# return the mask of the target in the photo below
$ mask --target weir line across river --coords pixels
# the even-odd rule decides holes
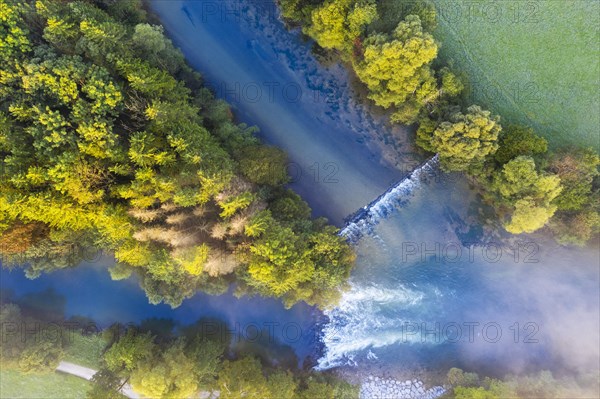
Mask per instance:
[[[394,212],[398,208],[406,204],[414,189],[420,187],[422,180],[439,172],[439,157],[436,153],[436,155],[422,163],[409,174],[389,187],[385,192],[367,205],[347,217],[345,226],[338,234],[344,237],[350,242],[354,243],[364,235],[372,232],[374,226]]]

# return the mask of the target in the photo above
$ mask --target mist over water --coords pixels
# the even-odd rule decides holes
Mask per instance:
[[[331,321],[324,327],[323,340],[326,349],[317,367],[324,369],[339,366],[394,368],[403,367],[459,367],[493,375],[532,372],[544,369],[559,373],[598,373],[599,343],[599,315],[600,257],[597,249],[564,248],[541,236],[508,236],[491,239],[483,234],[476,217],[479,205],[464,181],[454,175],[422,183],[412,191],[410,201],[374,227],[372,235],[364,237],[357,244],[358,260],[351,286],[338,307],[326,313]]]
[[[288,311],[275,299],[196,295],[174,311],[165,305],[152,306],[133,280],[111,282],[105,268],[86,265],[29,281],[19,272],[1,271],[0,287],[21,296],[51,287],[66,298],[66,314],[90,316],[104,326],[116,321],[138,322],[148,317],[172,318],[183,325],[204,317],[219,318],[238,330],[251,324],[279,323],[276,343],[290,346],[300,358],[314,354],[319,336],[323,349],[317,364],[321,370],[343,365],[354,368],[440,368],[459,367],[485,374],[515,373],[549,369],[558,372],[584,373],[598,370],[600,257],[597,249],[563,248],[538,236],[489,238],[478,221],[479,207],[474,194],[459,176],[436,173],[432,178],[409,185],[411,190],[402,191],[373,216],[376,220],[355,244],[358,257],[349,292],[345,293],[339,306],[326,312],[328,320],[322,323],[316,310],[301,303]],[[293,186],[319,214],[342,226],[342,219],[376,198],[405,173],[382,161],[382,152],[370,141],[374,135],[387,136],[404,132],[388,130],[381,118],[373,117],[353,99],[348,78],[341,65],[322,67],[296,32],[288,32],[276,15],[273,1],[151,1],[172,40],[181,47],[189,62],[198,69],[218,95],[233,103],[238,120],[262,127],[261,137],[285,149],[296,166]],[[292,101],[279,89],[271,100],[266,83],[301,88],[305,94],[301,101]],[[283,333],[285,324],[297,324],[304,333],[298,340]],[[261,99],[252,102],[255,94],[256,84],[263,90]],[[243,9],[243,18],[221,12]],[[262,14],[252,3],[268,8]]]

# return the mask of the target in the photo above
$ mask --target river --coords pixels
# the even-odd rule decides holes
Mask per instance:
[[[148,317],[169,317],[187,325],[202,317],[216,317],[241,330],[253,323],[263,326],[277,323],[274,334],[278,343],[291,347],[300,359],[315,354],[321,369],[342,366],[355,373],[365,370],[382,373],[397,369],[459,367],[496,374],[544,369],[598,372],[600,257],[597,249],[562,248],[538,235],[513,237],[485,232],[476,217],[484,210],[462,177],[437,172],[418,184],[395,213],[382,217],[372,233],[357,242],[358,263],[351,281],[351,288],[337,308],[326,312],[327,322],[315,309],[300,304],[287,311],[275,300],[259,298],[238,299],[229,294],[216,297],[199,294],[176,309],[150,305],[132,280],[111,282],[102,262],[57,272],[29,282],[20,272],[1,271],[1,288],[22,295],[51,287],[66,299],[66,313],[90,316],[104,325],[116,321],[135,322]],[[261,139],[285,149],[290,157],[291,186],[307,200],[317,216],[325,216],[341,228],[344,218],[376,198],[418,162],[407,143],[410,132],[387,126],[382,117],[369,115],[369,109],[354,101],[351,80],[341,65],[320,66],[298,31],[287,31],[271,1],[175,1],[151,0],[152,10],[159,16],[169,36],[220,97],[230,102],[239,121],[259,126]],[[401,156],[399,162],[388,161],[385,145],[394,145]]]

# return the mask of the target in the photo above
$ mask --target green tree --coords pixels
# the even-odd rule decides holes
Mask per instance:
[[[28,31],[23,23],[22,16],[26,11],[26,6],[25,4],[12,1],[0,0],[0,58],[3,63],[12,61],[13,57],[17,57],[21,54],[26,52],[31,49],[31,44],[28,38]]]
[[[386,1],[378,2],[378,11],[379,17],[372,22],[368,27],[369,31],[373,31],[389,33],[395,29],[400,21],[404,20],[407,16],[412,15],[418,16],[422,23],[424,30],[431,33],[434,31],[437,25],[437,18],[435,6],[426,0],[417,0],[413,1]]]
[[[122,399],[127,398],[119,392],[119,390],[123,384],[120,377],[111,371],[104,369],[100,369],[92,378],[92,387],[86,394],[86,398],[91,399]]]
[[[304,389],[299,393],[298,397],[302,399],[318,398],[337,399],[342,399],[359,398],[359,387],[350,384],[345,381],[319,374],[314,373],[305,378]]]
[[[479,381],[479,376],[475,373],[465,373],[462,369],[456,368],[451,368],[447,373],[447,380],[450,385],[455,386],[463,386],[465,387],[478,385]]]
[[[549,169],[560,177],[563,187],[563,191],[556,199],[555,203],[560,211],[579,211],[592,204],[592,199],[598,196],[598,192],[594,193],[594,180],[600,176],[599,168],[600,164],[600,158],[596,152],[592,149],[576,149],[578,150],[562,151],[553,156],[550,161]]]
[[[441,91],[443,95],[450,97],[455,97],[459,95],[463,92],[464,88],[464,84],[460,78],[455,74],[447,67],[443,67],[439,72],[441,83]]]
[[[456,399],[491,399],[514,398],[518,397],[511,385],[499,380],[486,378],[483,383],[484,386],[476,387],[465,387],[459,386],[454,388],[454,394]]]
[[[140,364],[149,362],[154,356],[156,349],[153,338],[149,333],[143,334],[136,333],[133,329],[129,329],[122,337],[108,349],[104,355],[104,360],[109,370],[116,373],[124,373],[127,375],[137,368]]]
[[[554,202],[558,209],[557,213],[549,225],[561,244],[583,246],[600,232],[600,192],[597,186],[597,180],[600,175],[598,168],[600,164],[600,158],[593,149],[569,149],[558,152],[551,157],[549,164],[549,169],[560,177],[563,189]]]
[[[205,337],[198,335],[193,341],[186,352],[195,362],[195,374],[201,386],[207,387],[211,387],[215,384],[215,380],[221,367],[222,360],[221,357],[225,349],[226,345],[225,343],[220,341],[219,338],[213,339],[215,337]]]
[[[59,341],[55,343],[56,339],[52,339],[44,338],[42,333],[34,339],[35,343],[26,347],[19,359],[19,369],[25,373],[36,372],[47,372],[55,370],[64,355],[64,352]]]
[[[220,215],[222,218],[226,218],[230,217],[240,210],[247,208],[254,200],[256,196],[252,193],[247,191],[237,195],[231,197],[219,202],[219,206],[223,209]]]
[[[245,274],[233,255],[264,246],[272,221],[298,246],[298,269],[304,258],[311,265],[310,247],[302,244],[305,235],[324,231],[327,224],[310,220],[310,209],[299,198],[280,187],[287,182],[284,152],[258,143],[256,128],[235,124],[231,109],[222,101],[217,101],[160,28],[149,24],[139,0],[54,1],[50,0],[0,2],[0,159],[3,171],[0,183],[0,231],[5,233],[1,240],[17,239],[22,241],[5,246],[5,264],[22,265],[29,277],[74,265],[81,261],[71,248],[99,247],[113,253],[119,266],[112,269],[112,277],[123,278],[135,271],[151,303],[166,302],[175,307],[199,290],[217,294],[227,290],[234,268]],[[355,4],[348,0],[341,0],[347,13],[343,33],[351,45],[374,10],[374,2]],[[321,0],[303,0],[289,5],[308,16]],[[338,272],[323,265],[322,281],[337,281]],[[303,282],[302,292],[319,291],[324,284],[311,288],[309,279]],[[256,291],[272,296],[267,284],[256,284]],[[294,295],[303,298],[299,290]]]
[[[423,31],[419,17],[411,15],[401,22],[391,35],[378,33],[370,35],[363,43],[364,50],[362,55],[354,63],[354,68],[359,79],[366,84],[370,92],[369,96],[377,105],[387,108],[394,106],[399,108],[398,113],[393,119],[407,123],[413,122],[418,114],[419,108],[438,97],[436,83],[430,64],[437,56],[438,47],[432,35]],[[401,118],[401,114],[410,116],[410,118]]]
[[[331,386],[323,382],[320,382],[313,379],[310,379],[307,384],[306,388],[300,392],[300,398],[305,399],[315,398],[332,399],[336,399],[335,393],[335,389]]]
[[[166,44],[162,26],[155,26],[145,23],[136,25],[132,39],[132,43],[140,48],[143,53],[154,54],[161,52],[166,48]]]
[[[314,38],[321,47],[328,49],[335,49],[346,53],[350,52],[356,39],[361,35],[363,28],[377,17],[377,11],[374,3],[366,0],[327,0],[326,2],[312,11],[311,20],[312,24],[304,29],[305,33]]]
[[[273,373],[268,376],[267,387],[269,393],[269,397],[274,399],[281,398],[295,398],[297,393],[298,387],[298,383],[296,382],[292,373],[288,371],[279,370]]]
[[[174,258],[181,266],[185,270],[190,274],[194,275],[198,275],[201,273],[209,255],[209,246],[205,243],[201,245],[183,249],[183,250],[175,252]]]
[[[288,307],[300,301],[304,301],[312,305],[329,306],[336,302],[340,294],[339,290],[347,279],[354,261],[354,255],[342,238],[334,234],[338,230],[330,227],[320,231],[306,231],[298,234],[290,227],[282,226],[273,220],[268,228],[264,225],[270,216],[252,221],[248,228],[260,236],[249,248],[247,259],[248,264],[246,280],[247,284],[267,296],[281,296]]]
[[[492,392],[489,391],[482,387],[455,387],[454,390],[454,398],[457,399],[502,399]]]
[[[432,133],[431,144],[431,149],[439,154],[441,166],[445,171],[464,171],[482,164],[486,157],[495,153],[498,147],[497,142],[501,127],[497,118],[491,117],[490,112],[482,110],[479,106],[472,105],[465,114],[458,112],[452,115],[449,121],[442,122]]]
[[[183,341],[179,341],[168,348],[158,356],[154,356],[150,361],[146,361],[140,362],[136,368],[132,371],[130,379],[131,384],[135,391],[147,397],[154,398],[189,398],[199,390],[198,375],[195,359],[186,354],[185,345]]]
[[[256,358],[250,357],[246,357],[235,361],[224,361],[222,369],[219,373],[218,378],[218,385],[221,399],[231,399],[254,398],[258,399],[269,398],[270,392],[266,379],[262,371],[262,367],[260,363]]]
[[[23,322],[23,318],[19,306],[12,304],[3,304],[0,308],[0,322],[2,326],[4,326],[0,343],[0,361],[6,365],[11,365],[15,363],[25,348],[26,341],[22,339],[18,331],[19,326],[21,326]]]
[[[506,230],[514,234],[525,232],[530,233],[544,226],[556,211],[556,206],[551,204],[561,191],[560,178],[555,175],[538,174],[534,159],[524,156],[520,156],[506,163],[500,172],[495,173],[492,185],[493,190],[498,194],[497,208],[502,213],[502,206],[507,209],[511,219],[504,223]]]
[[[258,145],[247,147],[243,149],[239,161],[239,166],[241,171],[252,183],[263,184],[274,186],[278,186],[288,181],[288,177],[286,167],[287,161],[287,157],[284,152],[277,148],[267,146]]]
[[[535,134],[532,128],[515,125],[510,125],[500,133],[498,143],[499,147],[494,156],[495,160],[502,165],[519,156],[532,156],[546,153],[548,148],[547,144],[547,140]]]
[[[279,2],[282,12],[282,14],[286,19],[297,23],[300,22],[307,24],[309,24],[311,20],[311,16],[312,12],[318,5],[322,4],[323,0],[282,0]]]
[[[258,237],[265,233],[269,228],[271,224],[275,222],[269,210],[265,210],[260,212],[253,216],[249,223],[245,227],[245,234],[249,237]]]
[[[301,282],[310,281],[314,271],[314,264],[308,257],[306,244],[302,238],[296,234],[288,227],[282,227],[274,225],[250,247],[250,257],[248,265],[248,271],[251,278],[250,283],[265,294],[270,295],[281,296],[298,287]]]
[[[0,345],[0,359],[3,365],[16,368],[25,373],[40,373],[53,371],[64,356],[63,342],[60,335],[51,335],[45,329],[49,330],[53,327],[38,319],[23,315],[19,306],[10,303],[3,305],[0,309],[0,323],[2,327],[2,335]],[[39,330],[33,334],[25,334],[23,330],[27,326],[35,326]]]
[[[270,207],[271,211],[275,218],[287,222],[304,221],[310,217],[311,210],[307,203],[297,194],[291,190],[287,190],[287,193],[283,194],[272,203]]]
[[[558,242],[565,245],[572,245],[583,246],[591,240],[596,235],[600,232],[600,215],[598,211],[594,209],[589,209],[577,212],[558,212],[552,219],[549,225],[555,235]]]

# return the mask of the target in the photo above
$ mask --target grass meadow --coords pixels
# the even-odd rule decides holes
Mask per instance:
[[[573,144],[600,147],[600,3],[596,0],[457,0],[433,0],[438,12],[438,26],[434,36],[442,45],[440,56],[443,61],[451,64],[454,70],[463,72],[469,83],[468,100],[482,105],[501,115],[503,124],[517,123],[530,125],[549,140],[551,147]]]
[[[10,369],[2,369],[0,372],[0,398],[8,398],[15,399],[19,398],[28,399],[60,399],[83,398],[91,385],[88,381],[74,376],[56,372],[52,372],[45,374],[24,374],[18,371]]]

